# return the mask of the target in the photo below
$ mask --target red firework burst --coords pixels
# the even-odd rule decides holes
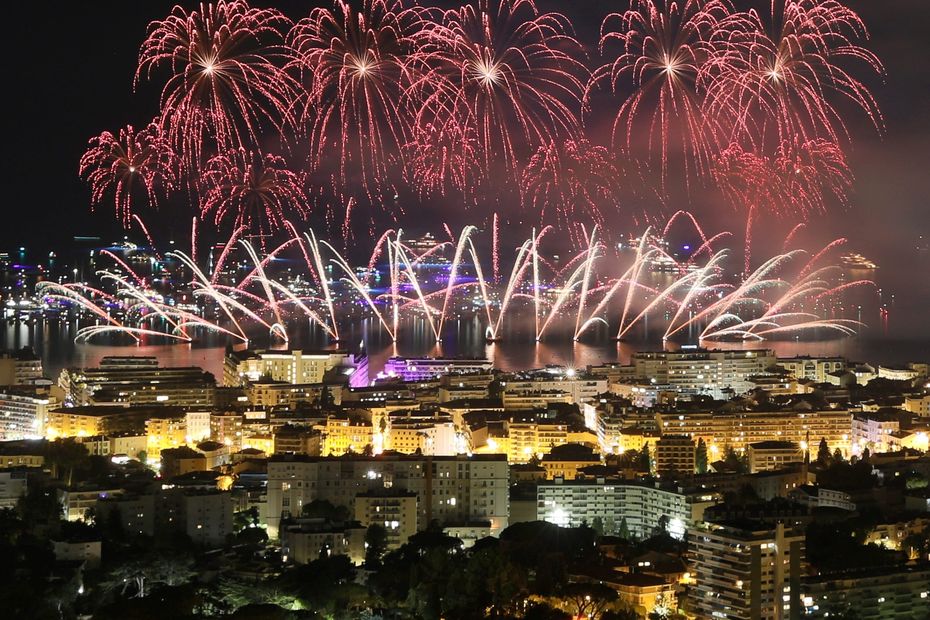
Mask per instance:
[[[229,218],[233,219],[233,230],[243,227],[262,237],[264,246],[264,236],[283,227],[290,214],[305,219],[310,211],[303,185],[303,176],[290,170],[281,157],[270,154],[261,154],[240,148],[215,156],[208,161],[202,176],[205,192],[201,207],[201,216],[205,219],[212,216],[217,227]]]
[[[573,36],[567,18],[558,13],[540,13],[532,0],[480,0],[475,4],[445,12],[441,26],[433,29],[431,44],[439,63],[430,75],[429,84],[435,90],[424,102],[418,122],[442,125],[454,118],[476,137],[484,174],[499,162],[509,171],[517,173],[519,159],[532,153],[540,145],[575,135],[579,126],[578,112],[588,72],[580,60],[584,56],[581,46]]]
[[[104,132],[90,140],[88,148],[80,160],[79,174],[86,178],[91,187],[91,200],[93,204],[101,204],[107,196],[112,195],[115,211],[124,226],[128,228],[133,214],[134,198],[138,193],[143,193],[151,206],[157,206],[159,195],[164,196],[172,189],[176,181],[175,168],[175,157],[170,145],[156,125],[152,124],[137,132],[130,124],[115,135],[110,132]]]
[[[296,91],[296,83],[281,67],[289,55],[283,44],[283,33],[292,23],[277,10],[252,8],[244,0],[218,0],[189,12],[177,5],[166,19],[152,23],[139,55],[136,82],[163,70],[169,74],[161,93],[161,122],[188,170],[194,174],[202,161],[205,140],[213,140],[219,152],[257,142],[262,127],[269,123],[280,131],[288,119],[289,106]]]
[[[698,76],[714,52],[710,39],[724,19],[733,12],[728,0],[634,0],[629,11],[609,15],[603,22],[599,47],[603,55],[616,47],[617,55],[594,72],[588,90],[587,100],[593,88],[606,81],[613,92],[629,92],[615,117],[612,138],[614,144],[621,143],[629,153],[637,142],[659,159],[664,182],[670,154],[675,151],[682,155],[687,176],[693,169],[704,170],[714,151],[715,128],[707,122],[697,90]]]
[[[857,14],[836,0],[773,0],[768,24],[756,11],[735,14],[721,23],[713,39],[717,52],[701,79],[706,80],[708,94],[707,114],[728,126],[731,138],[748,140],[762,146],[771,129],[777,141],[793,140],[797,135],[806,139],[824,137],[836,142],[840,135],[847,135],[845,121],[837,106],[840,101],[850,102],[865,112],[878,128],[881,124],[880,114],[869,88],[855,74],[854,69],[863,68],[881,75],[883,68],[877,57],[859,44],[868,37],[865,26]]]
[[[289,40],[296,53],[300,69],[309,75],[309,86],[303,100],[304,119],[309,125],[310,159],[312,168],[317,169],[328,157],[339,161],[337,184],[344,187],[347,181],[361,182],[371,195],[388,174],[388,157],[399,152],[410,139],[410,119],[415,112],[405,106],[405,91],[415,83],[425,35],[424,11],[419,8],[405,9],[398,0],[365,0],[360,11],[354,11],[347,1],[336,0],[333,9],[316,8],[293,28]]]
[[[846,206],[853,179],[844,153],[838,145],[825,139],[787,141],[782,143],[773,162],[776,182],[780,185],[784,204],[795,213],[805,218],[815,212],[826,212],[829,199]]]
[[[416,188],[422,196],[448,196],[456,192],[468,198],[472,197],[480,172],[474,164],[478,157],[478,144],[471,127],[452,122],[444,125],[429,123],[414,128],[414,139],[406,146],[406,177],[410,185]]]
[[[523,173],[522,186],[525,204],[539,213],[540,221],[546,221],[547,214],[553,212],[560,225],[565,225],[576,220],[579,211],[598,224],[604,221],[603,208],[616,202],[619,171],[613,164],[606,148],[592,144],[586,140],[568,140],[560,145],[553,143],[541,147],[529,161]]]

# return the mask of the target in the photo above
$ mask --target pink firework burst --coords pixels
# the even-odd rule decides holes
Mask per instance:
[[[416,82],[425,38],[426,23],[423,8],[406,8],[396,0],[366,0],[358,12],[345,1],[336,0],[332,9],[316,8],[293,27],[289,41],[297,56],[297,64],[308,77],[309,86],[302,99],[303,119],[308,124],[311,168],[318,169],[328,159],[338,161],[337,184],[344,187],[347,181],[361,182],[371,196],[389,174],[389,158],[401,151],[410,139],[410,120],[415,113],[406,104],[405,91]]]
[[[561,226],[578,220],[579,212],[596,223],[604,223],[604,209],[616,202],[620,173],[614,165],[606,148],[592,144],[586,140],[568,140],[560,144],[552,143],[540,147],[529,161],[523,173],[521,186],[525,204],[539,213],[540,221],[546,221],[547,215],[554,214]]]
[[[441,25],[432,30],[431,46],[438,61],[428,83],[434,90],[424,101],[419,121],[443,125],[451,118],[466,126],[476,138],[484,174],[499,164],[517,177],[519,160],[531,154],[541,144],[574,136],[579,128],[578,112],[588,73],[580,59],[584,56],[581,44],[573,37],[567,17],[556,13],[540,13],[532,0],[478,0],[478,2],[445,12]]]
[[[201,216],[205,219],[211,216],[217,226],[232,218],[234,230],[242,227],[261,237],[263,246],[265,237],[272,232],[283,228],[290,215],[305,219],[310,211],[303,185],[303,176],[287,168],[283,159],[277,155],[257,153],[240,148],[215,156],[208,161],[203,173],[204,196],[201,207]]]
[[[615,57],[593,72],[586,100],[594,87],[606,82],[612,91],[629,93],[616,114],[613,125],[612,140],[629,152],[636,146],[643,146],[651,156],[659,160],[664,182],[670,155],[676,153],[683,158],[687,176],[694,170],[704,171],[714,151],[715,127],[708,123],[702,107],[702,98],[697,91],[698,77],[708,59],[714,55],[714,46],[721,47],[720,41],[711,42],[711,37],[733,10],[728,0],[633,0],[629,11],[609,15],[602,23],[599,47],[603,55],[617,50]]]
[[[135,197],[142,192],[150,206],[156,206],[160,195],[165,196],[173,187],[176,181],[174,153],[158,126],[152,124],[137,132],[130,124],[116,133],[104,132],[90,140],[88,148],[80,160],[79,174],[87,179],[91,187],[91,200],[93,204],[101,204],[108,195],[112,197],[115,210],[124,227],[128,228],[133,215]]]
[[[262,127],[270,123],[280,131],[289,119],[289,107],[296,91],[296,82],[281,68],[289,56],[282,34],[292,23],[277,10],[252,8],[244,0],[218,0],[190,12],[177,5],[166,19],[153,22],[140,50],[136,80],[149,79],[159,72],[168,73],[161,94],[161,122],[188,170],[193,173],[201,163],[206,140],[213,140],[219,152],[257,142]]]
[[[768,21],[755,11],[735,14],[723,21],[712,39],[717,53],[702,76],[708,91],[707,114],[728,126],[731,139],[746,139],[759,146],[772,131],[779,142],[799,136],[807,139],[824,137],[834,141],[848,133],[839,105],[845,103],[862,109],[879,129],[882,123],[878,108],[869,88],[857,75],[858,69],[881,75],[883,68],[878,58],[859,43],[868,38],[866,28],[857,14],[836,0],[773,0]]]
[[[845,206],[848,202],[848,196],[853,180],[844,152],[836,143],[823,139],[786,141],[782,143],[773,162],[776,182],[781,186],[781,194],[785,203],[791,211],[804,218],[815,212],[827,212],[827,203],[831,200]]]
[[[413,139],[406,147],[406,175],[408,183],[424,196],[439,196],[446,197],[456,193],[468,198],[473,197],[473,192],[480,176],[480,172],[474,164],[478,157],[478,144],[471,127],[454,122],[443,124],[428,122],[414,128]]]

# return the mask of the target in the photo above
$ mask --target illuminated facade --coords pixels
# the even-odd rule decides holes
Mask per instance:
[[[759,525],[757,529],[749,530],[708,522],[703,526],[689,530],[688,538],[694,559],[692,574],[694,582],[689,592],[687,610],[699,618],[720,618],[730,620],[780,620],[784,618],[796,618],[800,613],[800,581],[804,549],[804,532],[787,529],[780,523],[769,529]]]
[[[443,457],[384,455],[376,457],[348,456],[337,458],[276,455],[269,460],[267,494],[269,536],[277,538],[281,516],[300,515],[304,505],[316,499],[323,499],[352,510],[359,493],[384,489],[405,490],[417,495],[417,530],[424,530],[434,519],[441,525],[449,523],[486,522],[492,535],[496,535],[509,524],[509,467],[504,455],[486,455]]]
[[[624,524],[630,535],[643,539],[651,536],[663,527],[673,538],[683,539],[688,528],[703,516],[703,510],[717,499],[716,493],[691,494],[620,480],[600,478],[592,480],[570,480],[556,479],[550,482],[540,483],[537,487],[537,519],[565,527],[577,527],[584,523],[591,525],[597,521],[606,535],[619,535]]]

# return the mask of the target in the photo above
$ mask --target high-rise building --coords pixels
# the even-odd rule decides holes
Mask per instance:
[[[701,519],[705,508],[720,499],[715,492],[686,493],[676,488],[668,488],[607,478],[569,480],[557,479],[539,483],[537,487],[537,518],[563,527],[598,524],[606,535],[620,535],[624,529],[631,535],[643,539],[662,529],[674,538],[683,539],[688,528]]]
[[[778,620],[799,618],[801,613],[800,590],[805,533],[787,528],[779,522],[769,527],[763,525],[706,523],[688,531],[688,538],[694,561],[692,575],[694,582],[688,594],[688,611],[699,618],[719,618],[727,620]]]
[[[353,510],[359,493],[380,489],[409,490],[417,495],[417,530],[423,530],[434,520],[440,524],[481,521],[488,522],[491,534],[495,535],[508,525],[509,505],[508,501],[509,469],[505,455],[488,455],[436,457],[396,455],[383,455],[375,457],[348,455],[338,458],[310,457],[299,455],[275,455],[268,462],[267,507],[269,536],[276,539],[282,517],[294,517],[301,514],[303,506],[318,498]]]
[[[753,388],[751,377],[762,374],[777,361],[773,350],[730,350],[683,349],[678,351],[639,352],[634,353],[631,360],[635,375],[678,390],[708,394],[718,399],[727,398],[747,392]]]
[[[660,475],[677,474],[683,476],[689,476],[695,472],[696,460],[696,441],[687,435],[664,434],[655,444],[655,454],[656,470]]]
[[[27,386],[22,385],[14,387],[0,387],[0,440],[11,440],[40,437],[44,435],[48,411],[58,406],[60,402],[51,392],[48,386]]]

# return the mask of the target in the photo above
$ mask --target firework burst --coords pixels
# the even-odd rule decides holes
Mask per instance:
[[[410,140],[413,110],[405,107],[405,91],[416,81],[425,35],[424,10],[417,8],[405,8],[396,0],[366,0],[358,12],[343,0],[336,0],[332,9],[316,8],[293,28],[288,39],[296,54],[298,66],[310,81],[302,100],[303,119],[308,125],[311,169],[319,169],[328,158],[339,161],[334,182],[343,188],[347,182],[360,182],[370,194],[381,190],[382,181],[389,175],[390,156],[398,154]]]
[[[707,86],[707,114],[729,127],[731,139],[747,139],[759,146],[770,133],[779,141],[823,137],[835,141],[849,133],[838,105],[842,102],[851,103],[865,112],[878,128],[882,122],[876,103],[867,86],[858,78],[854,69],[863,66],[872,73],[881,74],[884,70],[877,57],[859,43],[869,37],[864,24],[856,13],[836,0],[773,0],[768,21],[755,11],[738,13],[722,21],[712,39],[718,51],[702,76]]]
[[[270,123],[281,132],[289,117],[289,105],[294,96],[296,84],[280,67],[289,55],[281,33],[292,25],[278,10],[253,8],[241,0],[218,0],[189,12],[178,5],[165,20],[152,22],[139,54],[136,83],[160,73],[168,74],[161,93],[161,123],[189,171],[194,175],[202,160],[207,141],[214,144],[219,152],[256,143],[263,128]]]
[[[115,211],[123,226],[129,228],[133,215],[134,200],[138,193],[143,193],[150,206],[156,206],[160,195],[166,195],[172,188],[176,181],[174,152],[157,126],[152,124],[138,132],[130,125],[122,129],[116,134],[105,132],[91,139],[87,150],[81,158],[78,173],[86,179],[91,187],[91,200],[93,204],[101,204],[108,196],[112,196]]]
[[[562,225],[575,221],[579,211],[596,223],[604,222],[604,211],[617,197],[617,183],[620,176],[606,148],[592,144],[586,140],[569,140],[559,145],[553,143],[540,147],[524,170],[522,180],[522,191],[526,205],[539,214],[540,221],[545,222],[549,216],[554,214],[557,222]]]
[[[303,176],[290,170],[281,157],[270,154],[261,154],[241,149],[235,149],[210,159],[202,176],[205,192],[201,208],[203,218],[212,218],[217,227],[229,219],[233,220],[233,229],[244,227],[264,239],[267,235],[284,227],[289,215],[304,218],[311,213],[303,186]]]
[[[434,53],[429,62],[437,63],[428,81],[433,93],[425,99],[417,122],[445,123],[445,119],[452,119],[468,128],[463,131],[476,137],[482,170],[487,174],[498,162],[516,178],[520,159],[529,155],[540,145],[575,135],[579,128],[578,111],[588,73],[581,60],[584,56],[580,43],[573,37],[567,17],[556,13],[540,13],[531,0],[481,0],[444,14],[441,25],[432,29],[430,48]]]
[[[594,71],[586,100],[595,86],[606,83],[613,92],[629,92],[614,118],[612,140],[630,153],[637,146],[645,146],[649,155],[658,158],[664,181],[668,172],[669,157],[674,153],[682,155],[687,176],[692,170],[703,171],[714,151],[716,131],[703,112],[702,97],[697,90],[698,77],[707,62],[722,45],[709,39],[733,10],[727,0],[634,0],[629,11],[609,15],[602,24],[599,48],[605,56],[618,49],[614,58]]]

